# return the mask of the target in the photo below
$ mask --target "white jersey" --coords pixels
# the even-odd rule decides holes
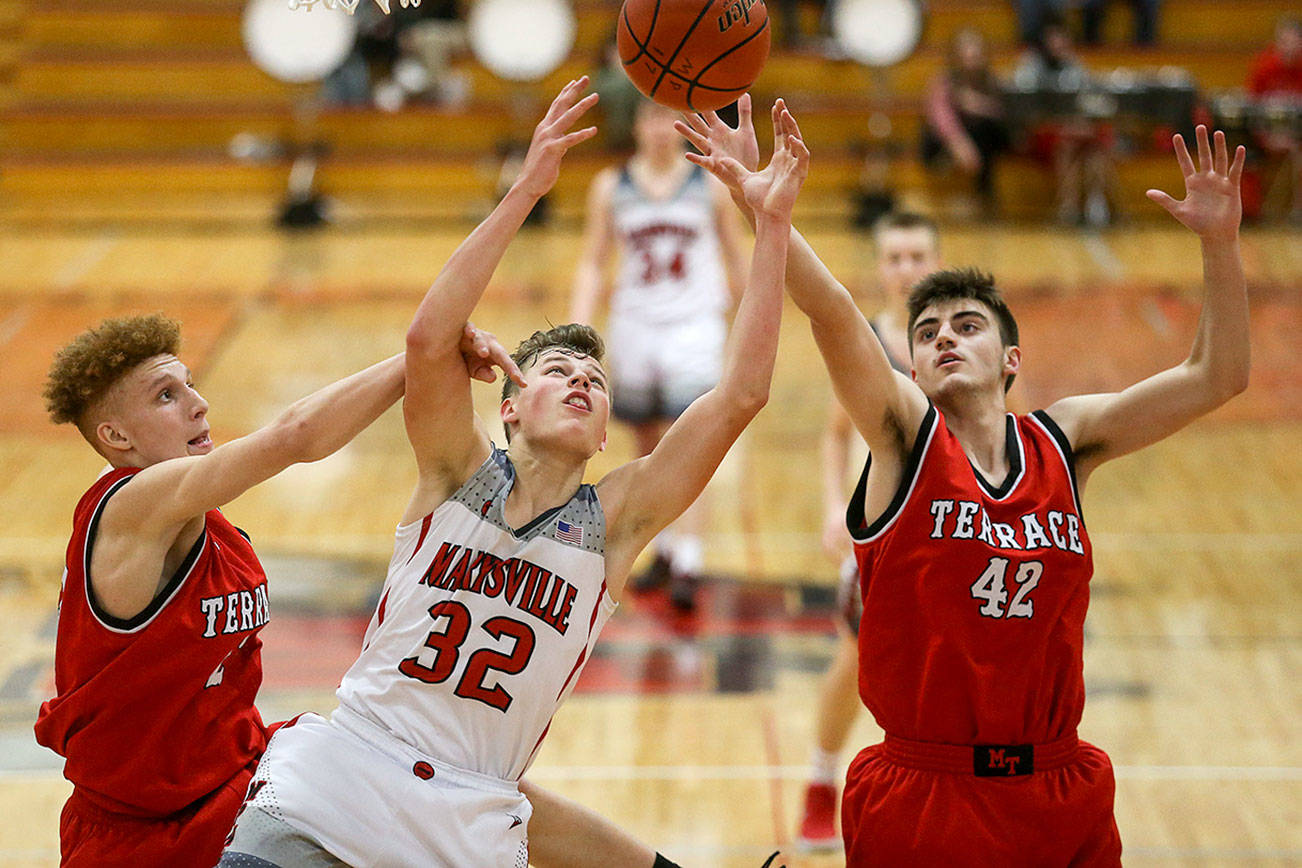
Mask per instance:
[[[557,708],[573,688],[599,632],[616,607],[605,586],[604,514],[595,489],[584,484],[565,505],[545,512],[523,528],[511,530],[501,513],[516,476],[507,453],[494,447],[489,458],[453,496],[420,521],[398,526],[394,553],[378,607],[367,630],[362,653],[344,677],[337,692],[341,707],[361,716],[408,745],[461,769],[506,780],[518,780],[529,766]]]
[[[620,264],[611,301],[611,318],[625,318],[650,325],[687,321],[703,316],[721,316],[727,305],[727,289],[716,225],[715,207],[706,171],[693,165],[681,187],[665,200],[651,199],[638,187],[626,166],[621,170],[612,197],[612,217],[621,248]]]

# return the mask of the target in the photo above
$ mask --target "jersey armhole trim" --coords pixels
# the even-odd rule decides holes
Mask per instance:
[[[1036,410],[1030,414],[1033,421],[1050,436],[1068,473],[1077,513],[1083,521],[1083,512],[1081,508],[1081,501],[1076,472],[1074,452],[1066,435],[1047,412],[1043,410]]]
[[[134,477],[126,477],[111,486],[97,504],[89,522],[83,556],[84,590],[89,610],[101,625],[112,632],[121,633],[137,633],[148,625],[176,594],[192,571],[206,544],[208,534],[206,525],[198,538],[172,576],[164,586],[142,610],[134,616],[125,619],[112,616],[100,607],[93,591],[91,576],[91,557],[100,519],[108,499]]]
[[[921,469],[923,459],[937,429],[938,412],[933,404],[929,406],[915,437],[913,446],[902,472],[900,482],[887,509],[870,524],[866,523],[864,508],[867,480],[872,458],[870,453],[850,501],[846,516],[847,526],[853,540],[859,543],[871,542],[887,530],[902,510],[915,486]]]

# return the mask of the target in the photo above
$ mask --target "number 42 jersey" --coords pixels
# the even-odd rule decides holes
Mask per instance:
[[[863,613],[859,631],[860,694],[886,733],[911,740],[960,745],[1046,743],[1075,732],[1083,707],[1083,629],[1092,572],[1091,546],[1081,518],[1070,443],[1043,410],[1027,416],[1006,415],[1007,478],[995,488],[974,469],[940,412],[932,406],[925,416],[892,504],[869,525],[863,514],[864,478],[847,514],[862,578]]]
[[[343,679],[337,693],[341,706],[360,714],[418,750],[464,769],[509,780],[519,780],[530,764],[558,706],[572,690],[600,630],[617,606],[606,591],[604,550],[604,515],[595,488],[584,484],[566,504],[543,513],[522,528],[512,529],[503,518],[503,506],[515,480],[515,471],[506,453],[494,447],[488,459],[455,494],[422,520],[400,526],[381,598],[365,635],[362,653]]]

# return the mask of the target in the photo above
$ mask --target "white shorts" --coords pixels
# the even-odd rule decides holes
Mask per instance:
[[[648,324],[625,317],[612,317],[608,327],[607,339],[613,396],[613,412],[616,417],[631,422],[676,418],[698,397],[713,388],[720,376],[727,327],[721,316],[708,315],[680,323]]]
[[[276,731],[250,785],[250,797],[241,816],[257,816],[255,809],[281,820],[353,868],[412,866],[528,868],[527,828],[532,808],[515,783],[456,768],[419,752],[348,709],[339,708],[329,721],[315,714],[304,715]],[[279,852],[247,853],[274,862]],[[234,841],[255,840],[255,836],[241,836],[237,819]]]

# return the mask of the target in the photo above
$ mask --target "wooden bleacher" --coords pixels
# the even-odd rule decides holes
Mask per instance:
[[[318,174],[318,183],[354,219],[459,219],[477,216],[491,203],[495,151],[505,140],[526,138],[534,121],[529,102],[539,107],[565,80],[588,71],[610,29],[617,2],[577,0],[578,36],[572,56],[544,81],[524,86],[499,80],[468,57],[456,64],[470,83],[470,104],[454,110],[415,105],[393,115],[374,109],[326,108],[309,129],[296,119],[293,106],[305,91],[279,83],[252,66],[240,43],[241,0],[45,0],[40,4],[0,0],[0,148],[0,222],[17,226],[66,221],[93,223],[266,219],[284,186],[286,162],[246,165],[227,155],[228,144],[239,133],[294,142],[325,141],[331,149]],[[910,205],[937,210],[958,179],[924,173],[914,157],[920,122],[920,104],[927,82],[942,66],[947,39],[961,26],[978,26],[991,37],[996,69],[1006,73],[1016,64],[1015,24],[1008,0],[932,0],[923,47],[912,57],[880,76],[851,62],[827,60],[811,53],[774,52],[754,90],[759,101],[782,94],[795,109],[817,157],[800,207],[804,218],[844,219],[863,166],[861,153],[869,140],[868,116],[889,121],[888,142],[897,155],[888,173],[892,185]],[[1120,66],[1145,72],[1175,65],[1188,70],[1205,91],[1235,87],[1288,4],[1269,0],[1237,0],[1234,15],[1226,15],[1218,0],[1169,0],[1162,9],[1159,48],[1128,47],[1129,9],[1117,8],[1109,18],[1107,46],[1083,53],[1096,72]],[[1004,213],[1011,217],[1042,218],[1052,198],[1048,171],[1014,157],[998,183]],[[1125,156],[1119,168],[1120,210],[1139,213],[1145,187],[1178,181],[1168,156],[1140,149]],[[594,149],[575,155],[554,196],[557,214],[576,218],[590,173],[613,158]]]

